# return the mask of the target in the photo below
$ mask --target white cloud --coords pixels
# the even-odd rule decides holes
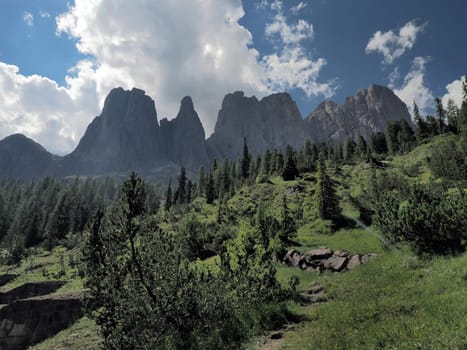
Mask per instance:
[[[0,62],[0,139],[14,133],[23,133],[37,141],[53,152],[63,154],[71,149],[82,134],[95,113],[97,104],[95,97],[95,84],[89,76],[93,70],[89,62],[82,62],[75,68],[77,73],[76,77],[67,77],[67,87],[59,87],[56,82],[38,75],[26,76],[19,73],[19,67]]]
[[[335,81],[322,82],[318,82],[318,78],[321,70],[326,64],[326,60],[323,58],[312,60],[306,50],[301,46],[301,42],[305,40],[311,40],[314,34],[312,24],[300,18],[296,24],[290,24],[283,11],[283,3],[279,0],[274,0],[270,5],[271,10],[275,13],[271,22],[266,25],[265,31],[266,37],[275,43],[279,43],[277,52],[263,57],[261,63],[266,73],[266,84],[274,90],[285,90],[296,88],[303,90],[308,96],[317,95],[322,95],[327,98],[331,97],[334,94],[336,87]]]
[[[452,99],[456,105],[460,107],[462,103],[463,99],[463,83],[465,80],[465,76],[462,76],[460,79],[456,80],[446,85],[446,88],[447,92],[442,98],[442,102],[445,107],[447,106],[449,98],[450,99]]]
[[[322,58],[311,60],[301,46],[301,41],[311,37],[312,25],[301,20],[292,26],[284,16],[277,33],[278,52],[264,56],[252,47],[252,34],[238,22],[244,15],[241,0],[188,0],[184,1],[122,0],[75,0],[65,13],[57,17],[57,35],[66,35],[76,41],[77,49],[88,57],[87,61],[78,62],[65,79],[65,87],[45,77],[21,75],[17,67],[5,64],[0,65],[0,138],[14,132],[22,132],[38,141],[50,150],[62,154],[71,151],[78,142],[90,120],[99,113],[104,99],[110,89],[119,86],[126,88],[139,87],[155,100],[159,120],[165,117],[172,118],[177,114],[181,98],[186,95],[191,96],[208,135],[212,132],[224,94],[241,89],[247,94],[261,97],[269,93],[290,88],[302,89],[309,95],[322,95],[328,97],[333,93],[332,82],[318,82],[319,74],[326,61]],[[276,0],[267,4],[278,15],[282,13],[282,2]]]
[[[302,10],[307,7],[308,4],[303,2],[300,2],[300,3],[296,5],[291,7],[290,10],[295,14],[299,13]]]
[[[394,69],[389,75],[388,77],[389,83],[388,87],[392,89],[394,89],[398,81],[400,80],[401,76],[400,72],[399,71],[399,66],[398,66],[394,68]]]
[[[40,12],[39,10],[39,14],[41,18],[49,18],[51,17],[50,13],[41,10]]]
[[[29,26],[34,26],[34,18],[32,14],[33,13],[28,12],[24,12],[23,15],[23,21]]]
[[[430,112],[434,105],[434,98],[432,92],[425,84],[425,79],[426,65],[429,60],[429,57],[416,57],[413,62],[410,70],[406,76],[405,76],[403,85],[398,88],[394,89],[394,93],[404,102],[405,102],[410,110],[412,110],[414,100],[416,102],[422,114],[426,114]]]
[[[391,30],[383,33],[379,30],[373,34],[366,47],[366,52],[367,54],[375,52],[383,55],[383,64],[391,64],[414,46],[418,35],[425,28],[426,24],[417,25],[416,21],[413,20],[408,22],[402,27],[400,28],[398,34]]]

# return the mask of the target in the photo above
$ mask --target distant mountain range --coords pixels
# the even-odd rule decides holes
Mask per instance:
[[[164,178],[176,174],[182,165],[194,173],[201,166],[208,166],[213,159],[240,158],[244,138],[246,137],[251,154],[262,154],[267,149],[283,149],[287,144],[300,148],[307,138],[314,142],[339,142],[348,137],[356,138],[360,135],[366,138],[374,132],[384,131],[387,122],[403,119],[411,120],[407,107],[390,89],[372,84],[368,89],[359,90],[356,96],[348,97],[342,106],[329,100],[324,102],[303,120],[294,100],[286,93],[273,94],[260,100],[255,97],[245,97],[243,91],[225,95],[218,117],[214,132],[206,141],[204,129],[190,97],[183,97],[178,115],[172,120],[162,119],[159,123],[154,102],[144,91],[135,88],[129,91],[118,88],[113,89],[106,98],[101,115],[95,118],[89,125],[75,150],[69,154],[62,157],[51,154],[36,142],[20,134],[11,135],[0,141],[0,177],[19,178],[31,178],[47,176],[63,177],[70,176],[126,176],[132,169],[149,178]]]

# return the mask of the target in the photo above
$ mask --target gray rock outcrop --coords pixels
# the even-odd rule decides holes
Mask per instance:
[[[191,98],[187,96],[182,99],[180,109],[176,118],[169,121],[166,119],[162,119],[160,125],[160,131],[163,141],[162,149],[167,158],[173,162],[191,169],[196,169],[201,166],[207,166],[209,162],[206,146],[204,129],[197,113],[194,108],[193,102]]]
[[[411,123],[411,118],[407,106],[396,96],[392,90],[386,87],[376,85],[372,85],[367,89],[359,90],[355,96],[347,97],[344,104],[340,105],[332,101],[326,101],[322,103],[305,119],[311,130],[310,138],[316,142],[327,141],[341,142],[348,137],[355,139],[360,136],[368,139],[373,132],[384,131],[388,122],[404,119]]]
[[[226,95],[223,101],[221,110],[219,112],[214,132],[207,141],[210,158],[224,159],[222,158],[237,159],[242,155],[244,138],[246,138],[250,153],[257,155],[274,148],[283,149],[289,144],[295,147],[300,147],[303,143],[306,136],[305,125],[296,104],[288,93],[279,93],[268,96],[259,101],[256,97],[246,97],[242,91]]]

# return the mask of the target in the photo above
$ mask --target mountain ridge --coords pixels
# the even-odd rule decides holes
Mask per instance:
[[[191,97],[187,96],[181,100],[179,112],[175,118],[158,120],[155,101],[141,89],[125,90],[121,87],[112,89],[106,98],[101,114],[90,123],[75,149],[70,153],[62,157],[51,154],[39,144],[25,136],[12,135],[0,141],[0,177],[85,176],[99,176],[103,175],[124,176],[131,170],[139,171],[143,176],[157,178],[166,177],[176,174],[182,165],[194,174],[201,165],[207,167],[213,159],[235,159],[241,156],[243,140],[246,139],[251,153],[258,156],[268,149],[284,149],[288,144],[296,148],[301,147],[307,138],[314,142],[341,142],[348,137],[355,138],[362,136],[368,139],[373,132],[384,131],[387,122],[404,119],[412,123],[407,107],[389,88],[372,84],[369,88],[359,90],[355,96],[349,96],[342,105],[329,101],[322,102],[304,119],[295,102],[288,93],[274,93],[259,100],[254,96],[248,97],[241,91],[230,93],[224,97],[213,134],[207,138]]]

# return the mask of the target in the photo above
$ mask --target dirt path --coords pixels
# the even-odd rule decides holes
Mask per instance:
[[[298,323],[289,323],[282,328],[278,330],[273,331],[265,338],[260,340],[255,349],[258,350],[270,350],[279,349],[282,344],[287,333],[293,332],[297,328]],[[308,287],[305,291],[299,294],[299,302],[303,308],[308,308],[316,304],[320,303],[327,302],[328,299],[325,288],[319,283],[315,282]]]

